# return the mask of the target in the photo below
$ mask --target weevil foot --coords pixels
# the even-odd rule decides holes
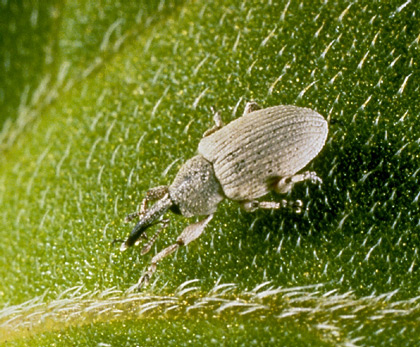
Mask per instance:
[[[322,182],[321,178],[319,178],[315,172],[311,171],[309,171],[291,176],[286,176],[281,178],[276,184],[274,188],[275,191],[282,194],[286,193],[292,190],[293,186],[297,183],[302,181],[309,180],[313,183],[316,184],[321,184]]]
[[[180,245],[177,243],[175,243],[166,248],[153,257],[151,261],[150,265],[147,270],[140,278],[137,284],[137,289],[139,290],[143,287],[147,286],[149,284],[150,280],[150,279],[156,270],[158,262],[164,258],[165,257],[174,252]]]
[[[149,285],[151,276],[152,276],[156,269],[156,265],[155,265],[153,270],[151,270],[151,267],[141,276],[138,282],[135,287],[137,291],[140,291],[143,287],[147,287]]]
[[[215,111],[213,107],[211,107],[213,114],[213,118],[215,125],[211,128],[205,131],[203,135],[203,137],[209,136],[210,135],[223,127],[223,123],[220,112],[219,111]]]
[[[301,200],[296,200],[294,201],[290,201],[288,202],[288,206],[293,212],[298,213],[298,214],[302,212],[302,208],[303,204]]]
[[[290,209],[296,213],[300,213],[302,210],[302,205],[303,205],[301,200],[292,201],[288,201],[283,199],[279,202],[273,201],[260,201],[254,200],[241,202],[241,206],[245,211],[249,212],[253,212],[259,209],[279,209],[286,208]]]
[[[244,109],[243,116],[247,115],[248,114],[258,110],[262,108],[258,105],[258,103],[254,101],[249,101],[251,102],[247,102]]]
[[[306,178],[312,182],[310,183],[317,184],[321,185],[323,183],[322,179],[318,176],[317,176],[316,172],[308,172],[309,177]]]

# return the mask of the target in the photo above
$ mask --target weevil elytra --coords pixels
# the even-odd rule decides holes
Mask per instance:
[[[152,258],[150,265],[138,282],[138,287],[148,283],[152,275],[156,270],[157,263],[180,247],[188,244],[200,236],[212,218],[220,202],[225,198],[238,201],[246,211],[251,212],[257,209],[279,209],[285,207],[300,208],[301,202],[291,203],[284,200],[278,202],[257,200],[271,191],[286,193],[291,190],[295,183],[306,180],[318,183],[322,182],[315,172],[297,173],[302,169],[318,154],[325,144],[328,132],[327,122],[321,115],[311,109],[292,106],[277,106],[261,109],[252,101],[246,105],[243,116],[223,126],[219,113],[214,114],[215,126],[204,133],[198,147],[198,154],[186,162],[180,169],[171,185],[157,187],[148,191],[139,211],[127,216],[126,221],[139,217],[139,221],[121,247],[121,252],[138,243],[142,238],[148,240],[142,250],[142,254],[147,253],[157,238],[159,233],[170,221],[159,219],[169,210],[187,217],[204,216],[202,220],[186,227],[174,243],[161,251]],[[163,224],[149,239],[144,231],[156,224]],[[158,200],[150,208],[147,203]]]

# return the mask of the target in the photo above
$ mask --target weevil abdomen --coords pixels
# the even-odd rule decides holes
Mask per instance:
[[[293,175],[304,167],[317,155],[324,145],[328,131],[327,121],[316,112],[310,109],[293,106],[276,106],[252,112],[233,121],[200,141],[198,151],[204,158],[213,164],[215,175],[219,181],[225,195],[232,200],[252,200],[264,196],[273,189],[272,184],[280,178]]]

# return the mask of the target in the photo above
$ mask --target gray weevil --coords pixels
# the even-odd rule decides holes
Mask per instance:
[[[294,205],[284,200],[277,202],[256,200],[273,190],[279,193],[286,193],[291,190],[294,184],[308,179],[315,183],[322,182],[315,172],[296,173],[307,165],[322,149],[327,138],[328,128],[326,120],[319,114],[311,109],[292,106],[277,106],[261,109],[252,101],[246,105],[243,116],[223,126],[219,113],[214,114],[215,126],[205,132],[198,146],[198,154],[186,162],[181,168],[170,186],[159,186],[148,191],[139,211],[127,216],[126,221],[139,217],[139,221],[121,247],[121,252],[138,243],[142,237],[147,240],[145,230],[158,223],[163,225],[148,241],[140,253],[145,254],[150,250],[160,231],[168,224],[168,220],[159,219],[168,209],[185,217],[206,216],[203,220],[187,226],[179,236],[175,243],[164,249],[152,258],[150,265],[138,282],[138,288],[147,283],[156,269],[157,263],[180,247],[188,244],[200,236],[212,218],[218,204],[225,198],[238,201],[246,211],[251,212],[257,209],[278,209],[284,207],[295,207],[299,209],[300,205]],[[158,200],[152,207],[147,207],[148,202]]]

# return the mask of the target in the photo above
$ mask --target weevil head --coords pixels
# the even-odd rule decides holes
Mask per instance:
[[[120,248],[121,251],[124,251],[128,248],[136,244],[139,238],[144,234],[147,229],[157,223],[158,220],[173,204],[167,193],[164,197],[157,202],[149,209],[145,213],[140,220],[133,229],[129,236],[123,243]]]

